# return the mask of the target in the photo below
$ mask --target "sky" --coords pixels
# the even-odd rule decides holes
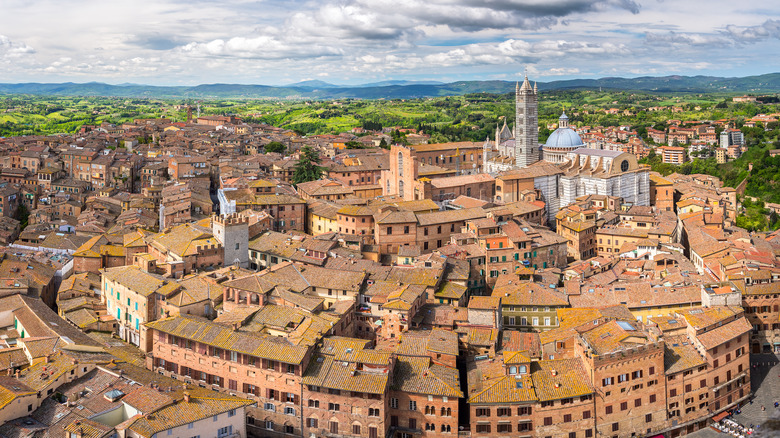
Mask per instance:
[[[80,0],[0,0],[0,82],[103,82],[113,84],[190,85],[217,83],[282,85],[311,80],[350,85],[390,80],[454,82],[464,80],[518,80],[526,71],[530,79],[545,82],[561,79],[681,75],[744,76],[780,72],[780,0],[322,0],[318,1],[248,0],[134,0],[130,1]]]

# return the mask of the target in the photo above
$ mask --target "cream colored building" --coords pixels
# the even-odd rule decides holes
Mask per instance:
[[[180,285],[173,280],[154,274],[149,273],[134,265],[123,266],[102,270],[102,300],[106,305],[107,313],[118,321],[119,338],[140,347],[143,351],[148,352],[152,347],[152,340],[147,338],[145,323],[155,320],[159,317],[162,309],[158,303],[180,289]]]

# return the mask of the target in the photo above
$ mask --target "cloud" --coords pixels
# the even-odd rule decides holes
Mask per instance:
[[[226,40],[218,39],[203,43],[194,42],[180,47],[176,50],[181,54],[197,57],[229,57],[272,60],[287,59],[301,59],[318,57],[343,55],[343,51],[338,48],[319,45],[294,44],[271,36],[259,36],[254,38],[236,37]]]
[[[299,81],[301,77],[327,77],[338,83],[361,83],[376,79],[460,80],[514,77],[526,67],[536,78],[573,76],[698,73],[703,70],[716,75],[739,75],[779,71],[780,61],[766,55],[780,36],[780,19],[780,3],[750,1],[736,4],[725,0],[678,2],[673,7],[656,0],[227,0],[217,3],[200,0],[137,0],[133,2],[104,2],[85,0],[70,8],[61,8],[55,0],[7,0],[7,8],[15,13],[0,16],[0,81],[116,80],[163,84],[230,82],[281,84]],[[730,59],[729,63],[708,63],[712,59]],[[650,58],[664,63],[651,65]]]
[[[5,35],[0,35],[0,59],[8,59],[19,58],[27,55],[31,55],[35,53],[34,49],[26,44],[13,41]]]
[[[730,25],[726,27],[727,34],[737,42],[749,43],[769,39],[780,39],[780,20],[768,19],[763,24],[752,26],[740,26]]]
[[[675,45],[698,46],[710,46],[714,45],[723,46],[732,44],[732,41],[722,35],[691,33],[679,33],[674,31],[670,31],[665,33],[649,32],[645,34],[646,42],[651,45],[662,46]]]

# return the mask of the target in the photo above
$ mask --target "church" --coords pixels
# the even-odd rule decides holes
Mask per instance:
[[[506,190],[502,191],[499,182],[533,178],[533,187],[541,193],[546,204],[549,223],[555,223],[555,215],[560,208],[573,202],[577,197],[594,194],[622,197],[625,203],[633,205],[649,205],[649,167],[638,164],[636,156],[618,151],[586,148],[578,133],[569,126],[569,120],[565,113],[560,116],[558,127],[549,137],[544,145],[538,145],[538,91],[536,84],[532,87],[526,75],[522,85],[516,85],[516,110],[514,132],[506,125],[496,131],[495,140],[486,139],[483,148],[483,172],[493,175],[497,182],[495,198],[496,202],[514,202],[517,194]]]

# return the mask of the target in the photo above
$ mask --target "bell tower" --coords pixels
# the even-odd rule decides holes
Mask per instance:
[[[538,140],[538,106],[537,91],[536,86],[532,87],[526,74],[522,85],[516,83],[516,108],[515,131],[515,165],[521,169],[539,161],[541,155]]]

